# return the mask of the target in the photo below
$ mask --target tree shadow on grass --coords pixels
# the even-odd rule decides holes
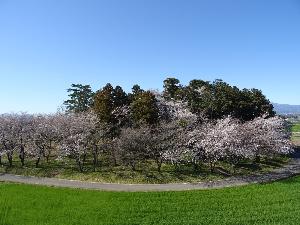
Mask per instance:
[[[252,172],[259,171],[262,169],[261,165],[257,164],[258,163],[254,163],[250,162],[252,163],[244,162],[246,163],[241,163],[237,164],[237,168],[240,168],[252,171]]]

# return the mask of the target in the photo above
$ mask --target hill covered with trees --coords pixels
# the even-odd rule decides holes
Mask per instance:
[[[175,169],[183,165],[192,165],[195,169],[202,165],[206,166],[213,172],[217,163],[222,162],[232,166],[234,171],[239,162],[248,161],[256,163],[265,158],[271,158],[290,153],[292,149],[289,133],[284,120],[275,116],[272,105],[259,89],[245,89],[241,90],[220,80],[209,82],[201,80],[193,80],[186,86],[180,84],[179,79],[169,78],[164,81],[164,89],[162,93],[156,91],[144,90],[138,85],[134,85],[131,92],[127,93],[119,86],[113,87],[110,83],[94,93],[89,85],[73,84],[69,90],[69,99],[65,101],[66,111],[51,115],[5,114],[0,116],[0,165],[5,155],[9,167],[13,166],[15,155],[19,157],[22,166],[26,165],[26,160],[34,161],[37,168],[42,163],[51,160],[67,161],[74,160],[80,172],[84,172],[87,165],[92,165],[94,172],[104,164],[114,167],[120,165],[130,167],[134,172],[141,164],[146,165],[150,162],[155,163],[157,171],[161,171],[162,165],[172,165]]]

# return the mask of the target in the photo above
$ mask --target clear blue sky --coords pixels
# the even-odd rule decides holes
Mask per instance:
[[[22,111],[33,112],[54,112],[66,97],[66,89],[73,83],[89,83],[95,89],[100,88],[108,82],[121,85],[128,91],[133,84],[138,83],[144,88],[162,88],[162,81],[169,76],[175,76],[185,83],[194,78],[209,80],[219,78],[242,88],[261,88],[271,101],[281,103],[300,104],[300,0],[156,0],[94,0],[0,0],[0,112]]]

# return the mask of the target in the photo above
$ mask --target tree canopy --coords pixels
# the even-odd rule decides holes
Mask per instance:
[[[69,112],[73,112],[77,113],[86,111],[92,106],[93,102],[93,98],[94,94],[92,90],[90,85],[75,84],[71,84],[71,88],[67,89],[67,91],[69,94],[69,99],[64,102],[64,104]]]
[[[232,86],[222,80],[218,79],[212,82],[199,79],[191,80],[188,85],[182,85],[177,78],[166,78],[163,83],[164,90],[160,95],[165,101],[181,102],[187,104],[190,111],[196,115],[200,120],[207,119],[214,120],[229,116],[246,121],[262,116],[271,117],[275,115],[272,105],[260,89],[240,89],[236,86]],[[121,86],[114,87],[109,83],[102,88],[94,93],[91,89],[90,85],[73,84],[68,90],[70,98],[63,103],[67,106],[67,111],[77,113],[86,111],[92,108],[98,116],[100,122],[112,124],[119,122],[121,114],[124,118],[124,114],[131,114],[132,123],[137,123],[143,121],[149,124],[153,124],[157,123],[158,114],[157,109],[158,100],[154,92],[144,90],[136,83],[132,88],[131,93],[126,93]]]
[[[229,115],[246,121],[261,116],[274,116],[275,114],[273,106],[263,93],[257,89],[240,89],[236,86],[232,86],[222,80],[218,79],[212,82],[201,80],[193,80],[186,86],[180,85],[179,80],[174,78],[169,78],[164,81],[164,95],[169,99],[173,99],[182,100],[187,102],[191,111],[203,117],[211,119],[218,119]]]

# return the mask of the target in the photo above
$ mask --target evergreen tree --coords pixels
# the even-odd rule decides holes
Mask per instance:
[[[147,91],[141,93],[136,96],[130,106],[131,106],[131,110],[132,118],[135,124],[143,124],[152,125],[158,123],[159,115],[159,111],[156,100],[155,95],[150,92],[151,91]]]
[[[112,93],[114,101],[114,107],[121,107],[128,104],[128,95],[123,91],[122,87],[118,86],[117,86],[113,89]]]
[[[113,121],[112,112],[114,109],[114,101],[113,92],[114,90],[111,84],[109,82],[104,88],[96,92],[94,99],[94,110],[98,117],[100,122],[103,123],[112,123]]]
[[[144,92],[143,88],[142,90],[141,87],[139,85],[135,84],[136,85],[133,85],[132,89],[132,93],[129,93],[128,96],[128,102],[131,103],[132,103],[135,97]]]
[[[74,84],[70,85],[72,87],[67,90],[69,94],[70,99],[66,100],[64,103],[68,112],[73,112],[77,113],[86,111],[92,106],[93,102],[93,98],[94,94],[92,90],[91,89],[90,85]]]
[[[192,80],[187,87],[184,88],[184,98],[187,102],[189,107],[192,112],[210,119],[219,119],[229,115],[245,121],[254,119],[254,118],[265,115],[270,116],[274,116],[275,114],[273,106],[268,99],[264,96],[260,90],[256,89],[245,89],[241,90],[235,86],[231,86],[219,79],[217,79],[212,83],[201,80]]]
[[[178,95],[181,88],[180,81],[178,79],[174,78],[166,78],[168,79],[164,80],[164,90],[163,95],[165,99],[169,100],[173,99],[174,100],[178,98]]]

